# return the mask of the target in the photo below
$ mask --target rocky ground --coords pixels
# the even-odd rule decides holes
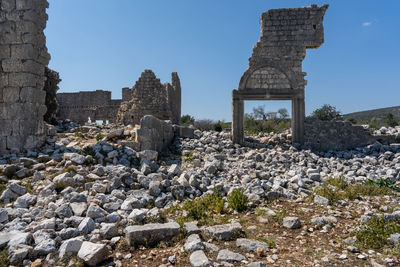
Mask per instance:
[[[229,138],[229,133],[205,132],[195,131],[195,139],[176,139],[169,152],[136,151],[121,144],[133,134],[131,129],[115,129],[92,126],[76,127],[72,123],[58,127],[58,134],[52,138],[38,151],[32,151],[19,155],[6,155],[0,158],[0,266],[17,265],[34,266],[193,266],[398,266],[400,226],[399,189],[396,184],[400,177],[400,144],[382,145],[378,143],[351,151],[318,153],[289,146],[289,133],[253,136],[246,146],[233,145]]]

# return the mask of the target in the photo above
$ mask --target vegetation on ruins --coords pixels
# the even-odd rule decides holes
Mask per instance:
[[[374,249],[393,248],[393,244],[389,239],[390,235],[395,234],[400,232],[400,221],[398,220],[389,221],[383,216],[373,216],[367,223],[362,225],[359,229],[353,232],[354,236],[356,237],[357,243],[360,247],[367,249]],[[395,248],[395,250],[399,251],[399,248]]]
[[[287,118],[289,117],[288,111],[284,108],[279,109],[278,112],[271,112],[265,111],[265,106],[260,106],[253,108],[252,114],[245,114],[244,119],[244,128],[248,134],[257,134],[261,132],[280,132],[284,130],[289,129],[291,125],[291,119]]]
[[[248,199],[246,195],[243,192],[241,188],[236,188],[238,189],[233,190],[231,194],[228,197],[228,201],[229,207],[238,212],[242,212],[246,210],[247,208]]]
[[[328,199],[330,204],[334,204],[340,200],[348,199],[349,200],[354,200],[359,198],[362,196],[380,196],[389,195],[393,193],[393,185],[389,185],[388,183],[373,183],[369,182],[363,183],[348,184],[342,176],[338,178],[331,178],[326,181],[320,186],[314,190],[315,194],[319,195]]]
[[[311,117],[316,118],[320,120],[325,120],[325,121],[338,119],[341,118],[341,112],[336,109],[337,108],[328,104],[324,104],[322,107],[317,109],[312,112]]]

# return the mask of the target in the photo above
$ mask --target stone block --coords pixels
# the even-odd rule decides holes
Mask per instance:
[[[194,133],[195,129],[190,127],[181,126],[177,125],[174,125],[174,132],[176,136],[183,138],[194,138]]]
[[[2,0],[1,3],[1,10],[8,12],[14,9],[15,9],[16,5],[15,0]]]
[[[28,73],[9,73],[8,78],[9,86],[24,87],[36,87],[38,82],[39,82],[40,76]]]
[[[29,10],[33,8],[33,0],[16,0],[16,9],[19,10]]]
[[[11,46],[11,57],[14,59],[37,59],[39,54],[37,48],[36,50],[32,44],[16,44]]]
[[[169,222],[171,223],[159,224],[148,224],[144,225],[130,226],[125,229],[126,237],[127,241],[129,245],[149,245],[156,244],[161,241],[168,240],[180,234],[180,226],[175,222]]]
[[[11,57],[11,49],[9,45],[0,45],[0,59],[6,59]]]
[[[2,73],[0,73],[0,88],[2,88],[8,86],[8,74]]]

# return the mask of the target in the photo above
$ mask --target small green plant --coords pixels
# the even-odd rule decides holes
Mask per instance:
[[[272,249],[276,247],[276,242],[274,237],[259,237],[261,238],[257,238],[256,240],[266,243],[270,249]]]
[[[83,138],[84,136],[85,135],[81,132],[76,132],[75,135],[76,137]]]
[[[228,201],[229,207],[230,207],[236,211],[241,212],[246,210],[247,208],[248,199],[247,196],[245,196],[242,190],[243,189],[238,188],[234,190],[233,191],[228,197]]]
[[[56,182],[56,188],[55,188],[57,192],[58,193],[59,193],[65,189],[66,187],[65,185],[60,182]]]
[[[193,157],[195,153],[195,151],[192,151],[188,153],[183,159],[184,162],[192,162],[194,159],[194,157]]]
[[[387,246],[391,246],[387,239],[389,238],[391,234],[398,233],[400,232],[400,221],[389,221],[385,220],[383,216],[377,217],[373,216],[366,224],[362,225],[360,229],[355,231],[354,234],[360,247],[367,249],[381,249]]]
[[[28,193],[32,193],[34,192],[32,183],[31,181],[27,181],[26,185],[25,186],[26,190]]]
[[[101,140],[106,136],[100,133],[96,135],[96,140],[99,141]]]
[[[198,198],[194,200],[187,200],[183,202],[182,209],[187,211],[187,217],[198,221],[200,225],[209,224],[213,224],[215,218],[224,211],[224,199],[216,189],[212,194],[208,194],[201,198]]]
[[[373,183],[369,182],[363,184],[359,183],[353,184],[347,184],[343,178],[330,178],[324,183],[318,187],[314,190],[315,194],[319,195],[328,199],[331,205],[335,204],[337,201],[345,199],[354,200],[359,198],[363,196],[380,196],[389,195],[392,193],[393,189],[388,186],[379,186]]]
[[[8,263],[9,263],[7,255],[7,248],[2,248],[4,249],[0,250],[0,267],[5,267],[9,266]]]
[[[95,152],[93,148],[94,147],[89,146],[87,146],[83,148],[82,153],[82,154],[86,156],[89,155],[93,157],[97,154]]]
[[[366,180],[364,184],[367,185],[374,185],[380,187],[386,187],[392,189],[393,191],[400,192],[400,188],[396,185],[396,183],[389,178],[383,179],[385,178],[380,178],[376,180],[374,180],[370,179]]]

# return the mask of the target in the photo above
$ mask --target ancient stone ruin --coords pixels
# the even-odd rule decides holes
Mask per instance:
[[[43,31],[46,26],[47,17],[46,10],[49,3],[45,0],[26,0],[22,1],[10,0],[1,0],[0,13],[0,126],[0,153],[11,151],[19,151],[23,149],[30,149],[38,146],[45,140],[46,130],[43,117],[46,112],[45,99],[46,94],[43,89],[45,81],[45,70],[50,58],[46,46],[46,39]]]
[[[233,142],[241,144],[244,142],[244,100],[292,100],[292,130],[294,143],[304,143],[304,128],[305,112],[304,89],[307,82],[303,77],[307,74],[302,71],[302,62],[305,57],[307,48],[317,48],[324,42],[323,17],[329,5],[320,6],[314,5],[309,7],[269,10],[261,16],[261,37],[253,50],[253,54],[249,60],[248,70],[244,73],[240,81],[238,90],[233,90],[232,94],[233,100],[233,111],[232,128]]]
[[[151,70],[145,70],[132,89],[123,88],[123,98],[127,98],[130,94],[130,101],[122,103],[118,112],[117,122],[126,125],[130,124],[134,125],[139,123],[141,118],[146,115],[150,115],[163,120],[171,120],[173,124],[178,124],[181,114],[181,87],[179,78],[177,73],[172,73],[172,84],[166,83],[163,85]]]
[[[59,106],[57,117],[59,119],[64,120],[68,119],[74,122],[85,124],[88,120],[90,118],[92,122],[98,120],[113,122],[116,120],[118,110],[122,100],[118,99],[117,100],[111,99],[111,91],[98,90],[94,91],[83,91],[75,93],[57,93],[57,99]]]

